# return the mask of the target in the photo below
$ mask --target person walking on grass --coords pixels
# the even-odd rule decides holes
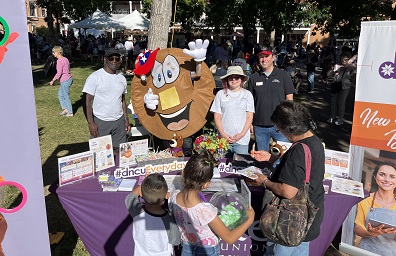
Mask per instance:
[[[70,99],[70,88],[73,82],[72,76],[70,73],[70,64],[67,58],[63,56],[63,48],[60,46],[55,46],[52,50],[52,55],[57,59],[57,63],[56,68],[57,72],[54,77],[49,83],[52,87],[55,81],[59,79],[60,81],[60,87],[58,91],[58,97],[63,111],[59,114],[67,117],[73,117],[73,112],[72,105]]]

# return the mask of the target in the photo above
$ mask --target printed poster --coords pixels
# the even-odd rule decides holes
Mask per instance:
[[[105,136],[94,138],[89,140],[89,148],[94,154],[95,173],[111,167],[115,166],[115,162],[114,157],[111,135],[107,135]]]
[[[361,182],[365,190],[371,193],[379,190],[383,183],[377,180],[374,174],[375,170],[385,164],[396,164],[396,47],[396,21],[374,21],[372,22],[362,22],[359,43],[357,70],[355,104],[350,145],[351,163],[350,174],[353,179]],[[357,207],[353,207],[343,225],[340,250],[353,255],[368,255],[369,251],[361,247],[362,238],[355,234],[354,230]],[[369,255],[383,254],[382,250],[393,251],[396,246],[394,239],[386,240],[379,239],[372,247],[376,254]],[[396,216],[396,212],[390,215]],[[392,193],[396,192],[394,188]],[[366,218],[368,222],[368,213]],[[389,250],[386,248],[394,248]]]
[[[325,149],[325,177],[328,176],[333,176],[347,178],[349,177],[350,157],[350,154],[345,152],[338,151]]]
[[[135,157],[139,155],[147,155],[148,153],[148,139],[142,139],[144,140],[139,140],[120,144],[120,151],[119,153],[120,157],[120,161],[119,165],[121,166],[136,165],[137,163]]]
[[[59,176],[59,186],[61,186],[83,180],[89,178],[94,177],[94,159],[93,152],[88,151],[81,153],[62,157],[58,159]]]

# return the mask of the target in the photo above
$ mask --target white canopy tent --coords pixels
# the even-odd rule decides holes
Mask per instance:
[[[133,30],[137,29],[142,30],[147,30],[149,29],[150,21],[142,15],[141,14],[139,11],[135,10],[130,14],[129,14],[122,18],[118,20],[125,28],[123,29],[115,29],[117,30],[121,30],[128,29]]]
[[[90,28],[94,28],[100,30],[108,30],[106,31],[115,30],[123,30],[127,28],[118,20],[114,19],[105,13],[99,11],[95,11],[92,15],[85,19],[79,22],[71,24],[68,28],[83,28],[85,29]]]

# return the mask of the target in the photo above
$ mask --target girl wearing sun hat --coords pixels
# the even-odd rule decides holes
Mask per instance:
[[[217,93],[211,108],[210,111],[214,113],[214,119],[219,135],[227,139],[231,146],[230,150],[226,157],[232,157],[233,153],[242,154],[248,154],[250,135],[250,128],[252,123],[254,110],[254,101],[251,92],[243,88],[245,81],[249,78],[244,73],[240,66],[230,66],[227,70],[226,75],[220,77],[224,88]]]

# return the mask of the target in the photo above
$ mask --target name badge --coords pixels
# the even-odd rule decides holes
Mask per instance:
[[[263,84],[263,82],[256,82],[256,86],[262,86]]]

